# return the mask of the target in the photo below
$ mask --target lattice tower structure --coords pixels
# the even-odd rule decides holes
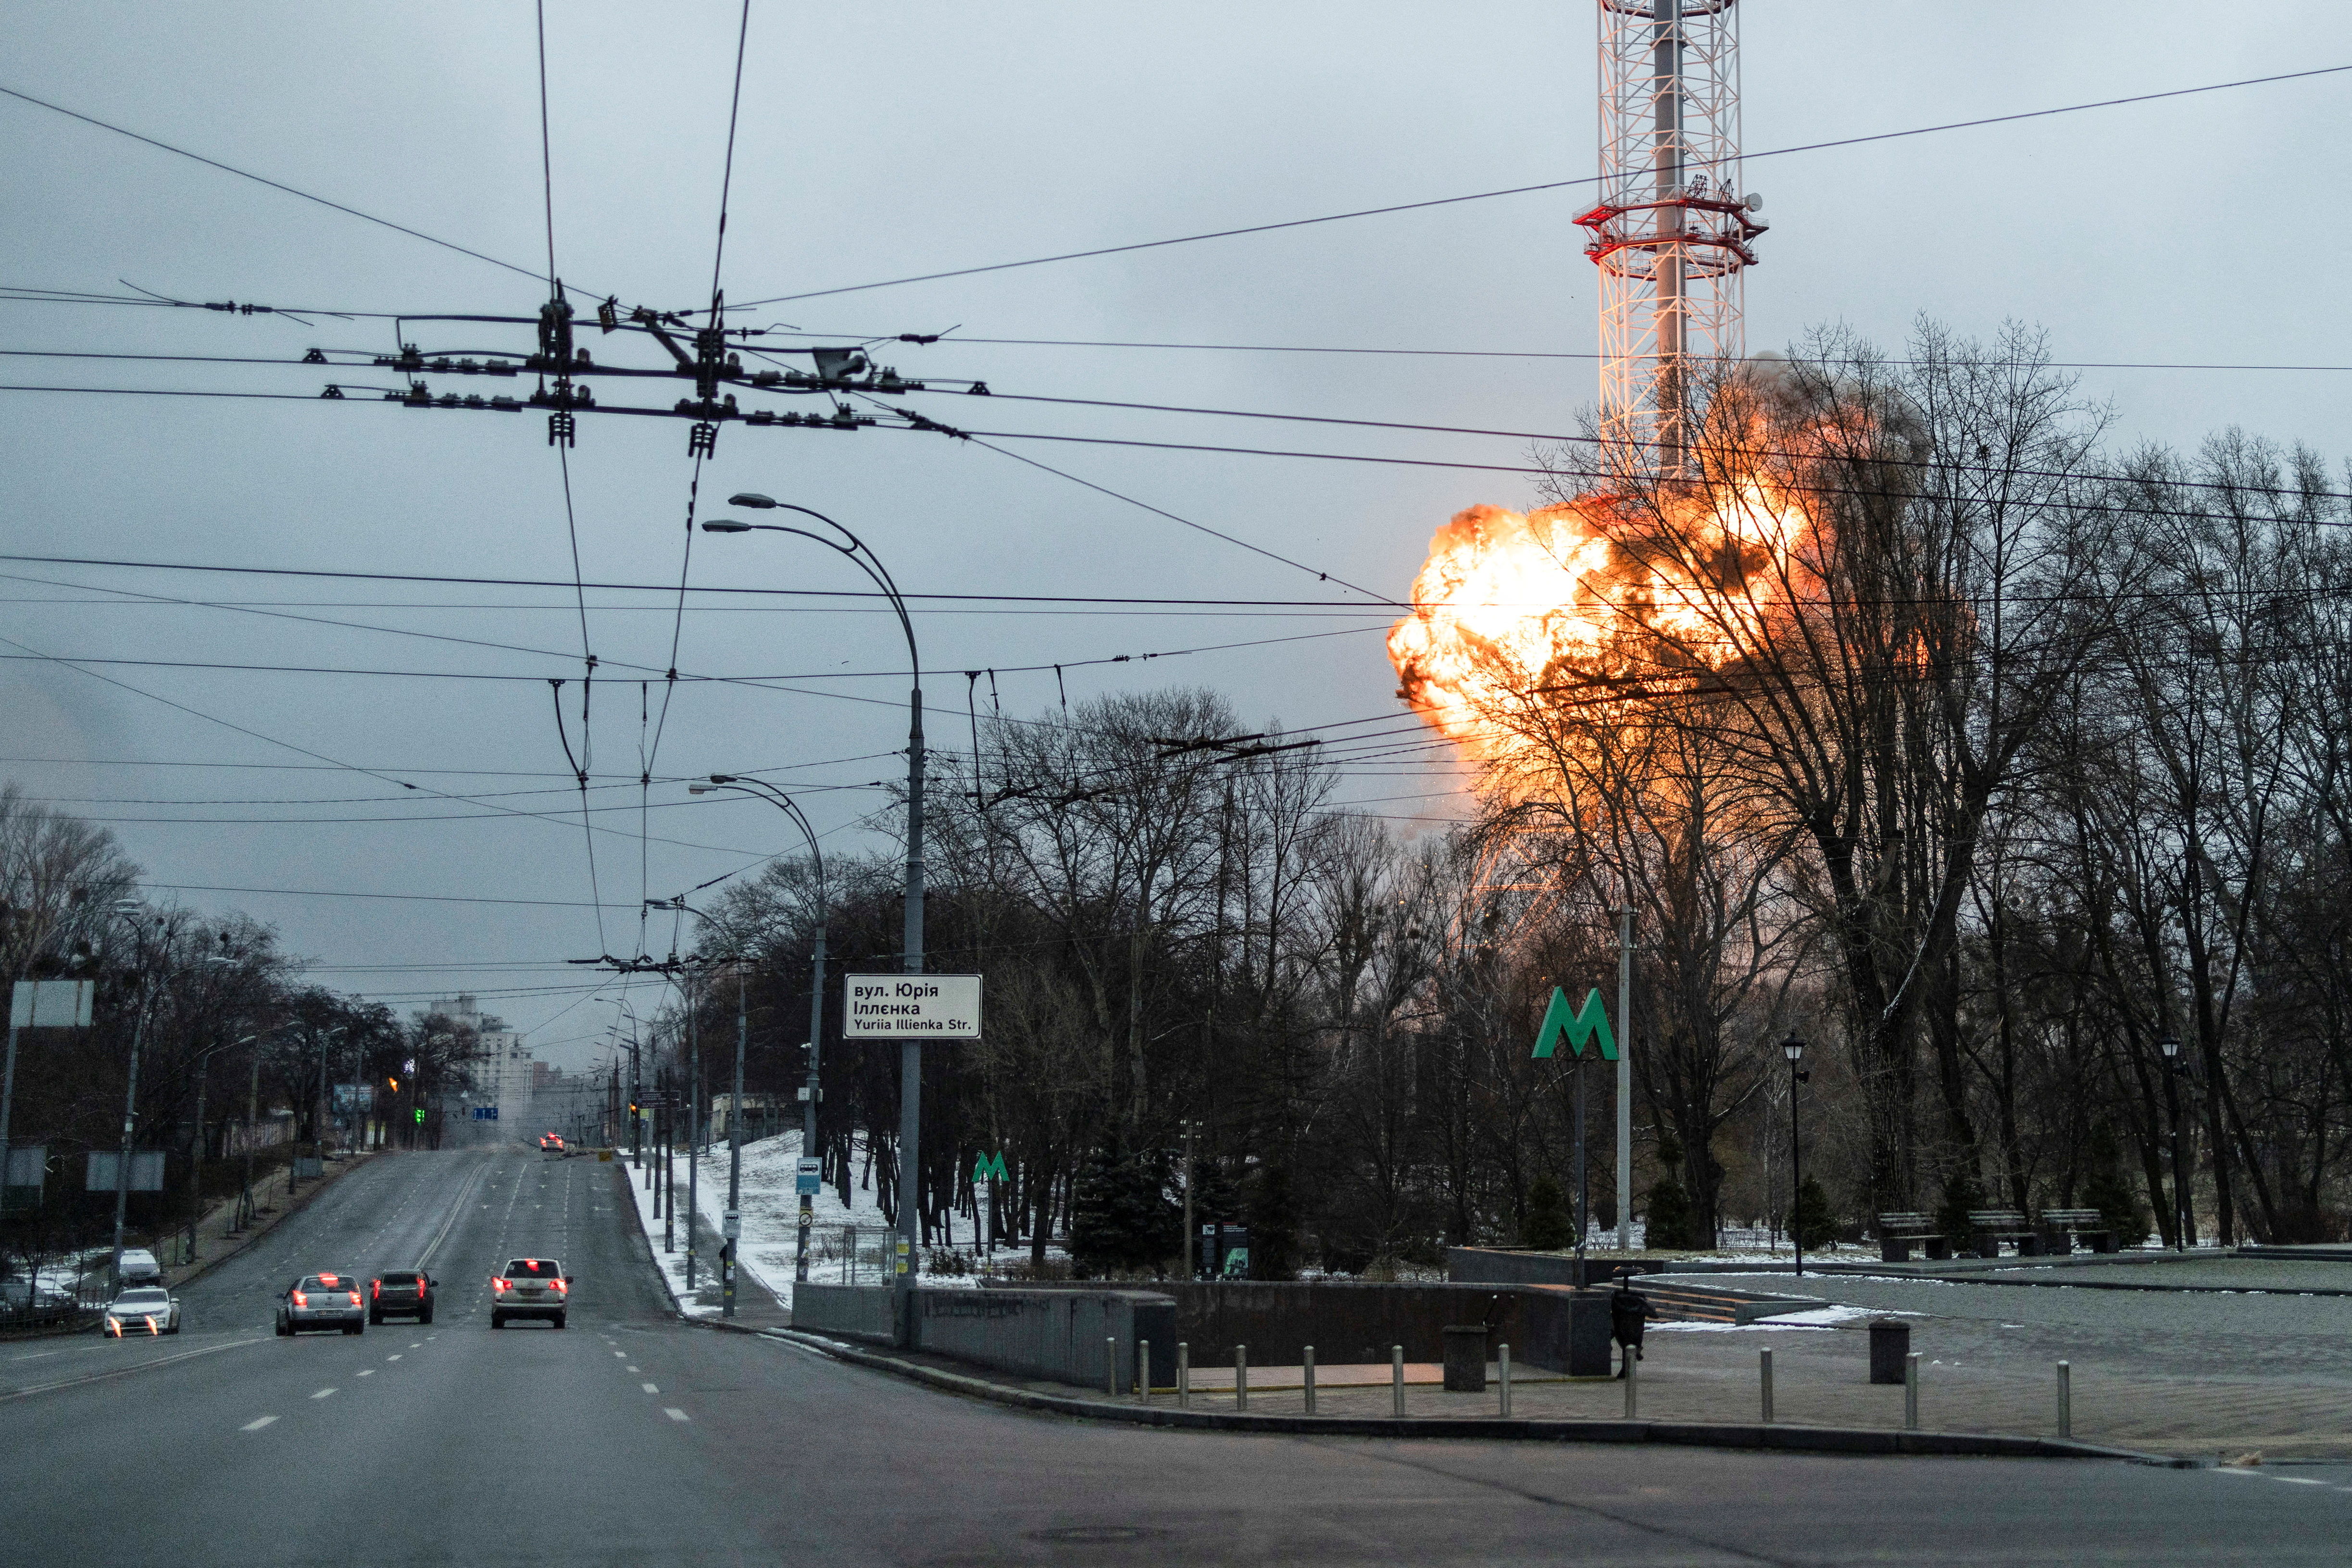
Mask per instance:
[[[1601,417],[1604,458],[1616,472],[1684,473],[1689,461],[1694,368],[1744,356],[1744,269],[1755,264],[1760,198],[1741,193],[1738,0],[1598,0],[1600,203],[1574,221],[1592,233],[1586,251],[1600,269]]]

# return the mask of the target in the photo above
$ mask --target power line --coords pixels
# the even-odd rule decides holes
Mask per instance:
[[[538,279],[541,275],[525,267],[257,174],[2,85],[1,94],[163,151],[401,234],[523,276]]]
[[[1584,177],[1358,210],[972,267],[767,298],[731,308],[741,309],[889,287],[1248,235],[1600,183],[1598,177]],[[2338,73],[2352,69],[2351,64],[2200,86],[1789,146],[1744,155],[1751,161],[2008,123]]]

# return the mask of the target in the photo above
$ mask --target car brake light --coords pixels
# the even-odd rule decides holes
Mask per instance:
[[[551,1281],[551,1287],[556,1293],[564,1293],[567,1288],[565,1282],[561,1279],[557,1279]]]
[[[299,1290],[292,1292],[291,1298],[294,1305],[298,1307],[306,1307],[308,1303],[306,1293]]]
[[[351,1305],[357,1306],[362,1305],[362,1296],[357,1291],[353,1291],[349,1293],[349,1301]]]
[[[331,1288],[339,1284],[339,1276],[331,1273],[322,1273],[318,1277],[321,1285]]]
[[[382,1280],[372,1281],[371,1293],[373,1298],[380,1299],[382,1289]]]
[[[494,1290],[498,1291],[503,1291],[509,1288],[509,1281],[503,1278],[499,1278],[493,1281]]]

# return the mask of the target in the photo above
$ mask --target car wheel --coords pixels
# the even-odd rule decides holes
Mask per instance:
[[[278,1337],[289,1337],[290,1330],[287,1323],[281,1321],[274,1324],[274,1331]]]
[[[490,1327],[494,1330],[502,1329],[505,1325],[505,1319],[502,1313],[493,1311],[490,1319]]]
[[[419,1314],[417,1321],[420,1324],[428,1325],[433,1322],[433,1312],[428,1310]]]
[[[368,1322],[373,1326],[381,1326],[384,1321],[381,1312],[372,1309],[368,1316]]]
[[[363,1333],[364,1325],[359,1324],[345,1325],[342,1332],[348,1336],[360,1334]]]
[[[563,1330],[566,1325],[566,1317],[564,1313],[559,1312],[551,1320],[553,1328],[557,1330]]]

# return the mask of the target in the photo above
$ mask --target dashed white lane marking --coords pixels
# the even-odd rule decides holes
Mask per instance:
[[[62,1354],[62,1352],[51,1351],[14,1356],[8,1359],[15,1361],[26,1361],[35,1359],[39,1359]]]
[[[402,1354],[396,1353],[389,1355],[385,1358],[387,1362],[395,1362],[403,1358]]]
[[[2324,1486],[2330,1484],[2319,1479],[2283,1476],[2275,1476],[2271,1479],[2288,1484]]]
[[[374,1375],[375,1369],[365,1369],[359,1372],[355,1375],[358,1378]]]
[[[320,1390],[313,1394],[310,1398],[314,1400],[322,1399],[338,1392],[337,1388],[331,1386]]]
[[[414,1349],[422,1347],[421,1342],[411,1343],[408,1348]]]
[[[625,1353],[616,1350],[612,1353],[617,1358],[625,1360]]]
[[[674,1407],[665,1407],[665,1414],[674,1421],[682,1423],[687,1422],[691,1418],[680,1409]]]
[[[278,1417],[274,1415],[267,1415],[243,1426],[240,1429],[246,1432],[257,1431],[277,1421]]]
[[[646,1382],[641,1385],[643,1391],[649,1395],[658,1394],[658,1389],[656,1385],[651,1382]]]
[[[625,1369],[632,1374],[638,1374],[641,1370],[636,1364],[628,1364]]]

